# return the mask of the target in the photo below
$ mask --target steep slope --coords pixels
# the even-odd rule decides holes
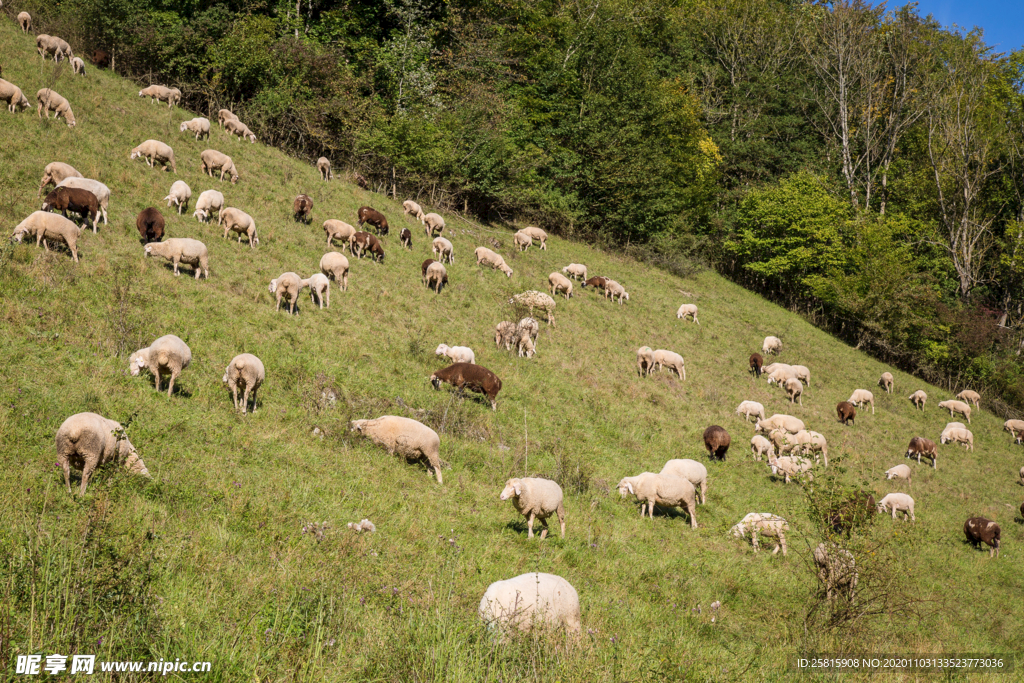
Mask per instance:
[[[0,487],[0,556],[14,652],[80,652],[106,659],[209,659],[214,680],[608,680],[648,678],[779,678],[799,648],[840,644],[855,630],[863,650],[927,652],[1010,652],[1022,627],[1018,469],[1023,460],[998,419],[983,410],[972,421],[976,451],[943,445],[937,470],[913,463],[917,524],[879,519],[857,542],[879,554],[861,559],[867,577],[891,571],[897,579],[867,604],[874,613],[836,630],[806,633],[805,618],[819,599],[809,551],[819,542],[803,488],[778,481],[746,456],[753,428],[732,412],[744,398],[799,417],[829,438],[831,468],[817,471],[819,492],[831,478],[881,495],[900,488],[883,479],[915,434],[936,438],[949,417],[935,406],[949,394],[897,371],[893,397],[874,385],[887,368],[710,272],[684,280],[585,245],[551,237],[547,251],[514,252],[511,232],[446,215],[456,254],[448,288],[437,296],[420,284],[420,262],[430,256],[429,241],[396,201],[341,182],[321,183],[314,167],[259,144],[241,143],[215,128],[208,143],[177,130],[193,114],[138,99],[138,86],[94,68],[85,79],[35,57],[33,40],[5,22],[0,29],[4,76],[33,97],[39,87],[50,86],[71,100],[78,127],[0,111],[0,226],[9,231],[39,205],[35,193],[45,163],[60,159],[112,188],[110,224],[80,239],[81,262],[25,244],[0,249],[0,446],[13,464]],[[500,647],[479,629],[474,610],[488,583],[534,569],[563,575],[579,590],[585,636],[570,649],[541,638]],[[282,272],[317,273],[327,217],[353,222],[362,204],[382,210],[393,224],[384,264],[352,259],[349,292],[332,291],[332,308],[319,311],[304,292],[298,317],[275,311],[267,283]],[[89,410],[130,424],[129,434],[154,477],[146,483],[107,469],[95,476],[85,499],[67,495],[54,461],[53,433],[68,415]],[[494,347],[494,324],[515,317],[508,296],[529,289],[547,290],[547,275],[574,261],[624,283],[632,299],[620,307],[587,290],[556,306],[557,327],[542,326],[537,357],[526,361]],[[613,488],[622,476],[652,471],[676,456],[706,461],[712,486],[694,532],[680,514],[645,520]],[[420,466],[408,465],[348,433],[348,420],[386,414],[413,415],[442,435],[442,457],[452,465],[441,487]],[[507,477],[526,474],[556,477],[567,492],[568,537],[527,541],[523,520],[497,497]],[[223,239],[221,230],[167,210],[160,201],[176,178],[187,181],[195,197],[211,187],[256,218],[259,248]],[[169,236],[201,238],[210,249],[211,279],[175,278],[166,262],[144,258],[135,227],[135,215],[148,205],[162,208]],[[438,343],[466,345],[505,382],[496,413],[475,396],[432,391],[426,377],[443,363],[432,354]],[[126,372],[129,353],[168,332],[187,340],[195,356],[171,399]],[[747,359],[768,333],[785,340],[781,361],[806,364],[813,374],[801,408],[747,373]],[[237,416],[220,379],[228,360],[241,351],[259,355],[269,373],[255,416]],[[755,555],[726,531],[751,510],[779,513],[791,523],[790,556]],[[635,374],[635,350],[642,345],[676,350],[686,358],[687,380]],[[972,515],[986,515],[1003,525],[1003,556],[996,562],[963,543],[962,525]],[[165,173],[128,159],[129,149],[150,137],[174,146],[179,172]],[[209,147],[231,154],[242,176],[235,187],[199,174],[199,152]],[[877,407],[848,428],[836,423],[833,407],[856,387],[874,390]],[[734,440],[726,463],[707,462],[700,435],[708,424],[724,425]],[[511,279],[473,264],[478,244],[498,250],[516,272]],[[302,191],[315,199],[312,226],[294,223],[291,200]],[[684,300],[700,305],[701,326],[674,319]],[[377,524],[377,534],[357,536],[343,527],[366,516]],[[905,399],[919,387],[931,397],[923,414]],[[411,252],[397,244],[401,227],[414,231]],[[917,616],[905,618],[896,607],[909,598]]]

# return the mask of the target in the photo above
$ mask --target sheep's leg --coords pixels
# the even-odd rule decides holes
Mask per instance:
[[[69,461],[66,457],[62,463],[62,467],[64,475],[65,482],[68,493],[71,494],[72,492],[70,485],[70,465]]]
[[[751,537],[752,535],[752,545],[755,553],[759,552],[759,546],[758,535],[756,527],[752,529]]]
[[[177,371],[172,370],[170,375],[170,379],[168,389],[168,397],[172,396],[174,385],[175,380],[178,374]]]
[[[535,515],[531,512],[528,518],[528,538],[532,538],[534,534],[533,531],[533,527]]]
[[[686,505],[687,511],[689,512],[691,523],[691,528],[697,529],[697,525],[695,513],[695,506],[694,502],[690,501]]]
[[[174,269],[174,274],[176,277],[180,276],[179,269],[179,260],[176,256],[173,260],[172,258]]]
[[[158,370],[155,374],[154,372],[155,380],[155,384],[157,392],[160,392],[161,388],[161,375],[159,371]]]
[[[252,400],[252,408],[250,412],[254,414],[256,410],[257,396],[258,387],[254,387],[251,394]]]
[[[243,409],[243,415],[247,414],[248,409],[250,392],[250,388],[247,382],[243,395],[242,407]]]
[[[98,457],[94,460],[86,458],[83,470],[79,494],[80,496],[84,496],[86,491],[89,478],[92,472],[95,468],[94,462],[98,461]]]

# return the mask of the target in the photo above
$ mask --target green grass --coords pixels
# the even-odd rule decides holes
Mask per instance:
[[[898,371],[892,398],[874,386],[884,366],[709,271],[684,280],[615,255],[552,236],[547,251],[513,252],[510,230],[445,215],[456,254],[448,288],[437,297],[420,284],[420,262],[431,254],[419,224],[401,216],[400,203],[341,182],[321,183],[314,167],[259,144],[241,143],[217,129],[202,143],[177,129],[191,114],[138,99],[138,86],[92,67],[84,80],[35,58],[33,40],[5,21],[0,30],[4,75],[33,99],[37,88],[50,85],[71,101],[78,127],[0,111],[0,225],[9,231],[40,204],[34,193],[46,162],[62,160],[111,187],[110,225],[80,238],[81,263],[26,245],[0,247],[0,446],[10,464],[0,486],[0,654],[6,667],[18,653],[94,653],[102,659],[210,659],[216,681],[485,680],[782,680],[795,653],[848,646],[866,652],[1007,652],[1018,650],[1024,615],[1021,594],[1020,451],[984,409],[972,422],[977,451],[942,445],[938,470],[912,463],[918,523],[894,523],[882,515],[852,541],[869,588],[886,607],[833,630],[814,619],[821,602],[809,552],[819,541],[804,488],[783,484],[748,456],[752,429],[732,412],[744,398],[799,417],[831,442],[830,469],[817,471],[816,491],[834,482],[870,489],[877,498],[899,487],[883,480],[915,434],[936,438],[949,417],[935,406],[950,394]],[[576,643],[541,636],[500,644],[481,630],[474,611],[490,582],[534,570],[560,573],[579,590],[585,635]],[[315,273],[326,242],[320,224],[329,217],[350,221],[364,203],[382,210],[393,224],[384,265],[352,259],[349,292],[332,291],[332,309],[319,311],[304,297],[297,318],[276,311],[266,285],[284,271]],[[706,462],[700,434],[708,424],[722,424],[734,437],[727,462],[709,463],[710,491],[694,532],[681,514],[640,520],[635,503],[620,499],[613,486],[622,476],[658,470],[668,458],[691,457]],[[586,290],[556,306],[557,327],[542,326],[536,358],[520,359],[493,346],[493,325],[515,314],[505,302],[514,292],[546,288],[546,275],[574,261],[623,282],[632,300],[619,307]],[[122,421],[153,476],[146,482],[107,468],[93,477],[86,497],[68,496],[55,461],[54,434],[66,416],[88,410]],[[440,487],[423,467],[395,459],[347,432],[348,420],[385,414],[413,415],[442,434],[442,457],[452,465]],[[530,474],[557,478],[567,491],[568,537],[527,541],[522,519],[497,497],[507,477]],[[160,201],[176,178],[186,180],[195,196],[213,187],[257,220],[261,243],[254,251],[188,216],[176,216]],[[133,219],[150,204],[165,212],[168,236],[201,238],[210,249],[211,279],[175,278],[165,261],[144,258]],[[437,343],[468,345],[504,382],[496,413],[476,394],[462,400],[428,385]],[[129,352],[168,332],[187,340],[194,356],[171,399],[126,372]],[[768,333],[785,340],[781,361],[809,365],[814,379],[797,408],[747,373],[747,359]],[[259,355],[268,370],[256,415],[238,416],[220,379],[228,360],[241,351]],[[792,526],[788,558],[757,554],[726,531],[751,510],[781,514]],[[635,350],[642,345],[676,350],[686,358],[688,380],[635,375]],[[987,515],[1003,526],[1003,555],[997,562],[963,543],[962,522],[970,515]],[[128,160],[129,149],[150,137],[174,146],[177,175]],[[199,153],[208,146],[233,155],[241,177],[236,187],[199,174]],[[856,387],[874,390],[878,407],[847,428],[836,423],[833,407]],[[477,268],[471,251],[496,239],[515,275]],[[311,227],[291,221],[292,199],[302,191],[316,200]],[[701,327],[674,319],[683,300],[699,304]],[[927,410],[918,413],[905,398],[918,387],[929,393]],[[379,532],[357,536],[344,526],[367,516]],[[397,245],[401,227],[414,230],[411,253]],[[322,540],[301,529],[312,522],[328,524]],[[915,615],[907,618],[891,606],[909,599]]]

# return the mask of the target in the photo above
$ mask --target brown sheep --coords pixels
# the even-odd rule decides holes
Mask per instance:
[[[371,207],[365,206],[359,209],[357,213],[359,227],[362,228],[364,223],[368,223],[376,228],[379,235],[387,235],[389,232],[389,225],[385,216]]]
[[[749,357],[749,364],[750,370],[755,376],[759,379],[762,373],[763,361],[761,354],[755,353]]]
[[[723,427],[715,425],[711,425],[704,431],[703,436],[705,446],[709,453],[709,457],[724,461],[732,439]]]
[[[93,224],[93,231],[96,232],[96,223],[99,212],[99,202],[93,193],[83,189],[62,186],[56,188],[47,195],[42,206],[42,210],[47,211],[59,210],[66,219],[69,211],[79,214],[85,224],[91,219]]]
[[[138,214],[136,224],[142,243],[159,242],[164,236],[165,221],[159,210],[153,207],[148,207]]]
[[[383,261],[384,257],[384,251],[377,237],[368,232],[357,232],[351,239],[350,243],[352,251],[357,257],[361,259],[364,253],[369,252],[373,259]]]
[[[109,66],[110,62],[110,55],[107,51],[100,49],[95,49],[90,56],[91,61],[99,68],[105,68]]]
[[[352,172],[352,179],[360,188],[365,190],[369,190],[369,183],[365,177],[358,172]]]
[[[604,291],[609,278],[595,276],[591,278],[584,281],[582,285],[583,289],[589,286],[595,287],[599,291]]]
[[[990,558],[999,556],[1001,530],[998,524],[983,517],[975,517],[967,520],[964,526],[964,532],[967,538],[968,542],[977,547],[982,543],[990,546]]]
[[[403,228],[400,234],[400,240],[402,245],[411,250],[412,246],[411,231],[407,228]]]
[[[846,401],[843,401],[836,405],[836,410],[839,421],[845,425],[853,422],[856,416],[856,409],[854,405]]]
[[[300,221],[310,223],[312,219],[311,213],[313,206],[313,201],[307,194],[299,194],[294,201],[293,210],[295,221]]]
[[[921,455],[931,458],[933,468],[936,468],[937,460],[937,447],[934,441],[921,437],[914,436],[911,440],[909,444],[906,456],[913,458],[916,454],[918,463],[920,463]]]
[[[460,396],[466,388],[474,392],[484,394],[491,404],[492,410],[496,410],[496,398],[502,387],[502,382],[496,375],[489,370],[481,366],[469,363],[455,363],[447,367],[435,371],[430,378],[431,383],[435,389],[439,389],[442,382],[447,383],[458,389]]]

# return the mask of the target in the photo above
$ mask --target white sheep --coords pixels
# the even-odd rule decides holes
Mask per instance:
[[[509,299],[509,303],[513,305],[525,307],[529,309],[529,315],[533,316],[534,310],[539,308],[546,311],[548,324],[554,326],[555,322],[553,313],[556,306],[555,300],[547,294],[534,290],[530,290],[513,296]]]
[[[71,465],[82,471],[79,495],[84,495],[90,477],[97,467],[120,460],[129,473],[150,477],[149,472],[134,446],[129,441],[121,424],[95,413],[85,412],[70,416],[59,427],[55,439],[58,463],[63,470],[67,490],[71,495],[70,474]]]
[[[93,194],[98,200],[100,212],[102,214],[104,225],[108,224],[107,211],[109,207],[110,191],[106,185],[96,180],[74,176],[70,176],[65,178],[57,183],[56,187],[65,187],[82,189],[87,190]]]
[[[495,342],[497,347],[504,345],[506,350],[511,350],[512,345],[515,341],[517,328],[516,324],[510,321],[502,321],[496,325],[495,332]]]
[[[351,241],[357,231],[354,227],[347,223],[336,219],[328,219],[323,224],[323,228],[327,238],[327,245],[329,248],[333,246],[333,241],[338,240],[342,242],[342,250],[347,245],[351,253],[352,246]]]
[[[325,157],[321,157],[316,161],[316,166],[322,180],[326,182],[335,179],[331,168],[331,162]],[[221,110],[222,112],[227,110]]]
[[[270,293],[275,294],[277,303],[275,311],[279,311],[282,299],[286,301],[290,314],[296,314],[295,309],[300,291],[309,283],[293,272],[286,272],[274,279],[270,282],[269,289]]]
[[[131,150],[130,157],[133,160],[141,157],[146,159],[148,164],[151,168],[158,164],[163,165],[165,171],[169,171],[176,172],[175,159],[173,149],[164,143],[159,141],[150,139],[145,141],[141,144]]]
[[[201,172],[205,173],[212,177],[215,170],[220,170],[220,181],[222,182],[226,173],[230,175],[230,182],[235,185],[239,178],[237,170],[232,159],[228,156],[216,150],[208,149],[200,153],[201,163]]]
[[[252,354],[243,353],[234,357],[227,367],[222,382],[228,385],[232,393],[234,409],[237,411],[240,407],[243,415],[247,413],[249,403],[250,391],[252,398],[252,412],[255,413],[257,400],[256,395],[257,391],[265,381],[265,369],[261,360]],[[239,399],[239,390],[243,391],[241,401]]]
[[[605,296],[613,301],[618,297],[618,302],[621,306],[623,300],[630,300],[630,295],[621,284],[611,279],[607,279],[605,285]]]
[[[549,290],[552,296],[556,296],[559,292],[563,293],[566,300],[573,296],[573,283],[561,273],[553,272],[548,276]]]
[[[32,29],[32,20],[31,16],[28,12],[22,11],[17,16],[17,20],[23,32],[26,33]]]
[[[518,357],[532,358],[536,353],[536,348],[534,342],[525,331],[521,331],[517,343]]]
[[[847,401],[857,407],[862,407],[867,404],[870,404],[872,409],[872,414],[875,413],[873,393],[869,391],[861,389],[855,389]]]
[[[84,61],[79,57],[73,57],[70,61],[73,71],[73,75],[80,75],[84,77],[87,75]]]
[[[785,537],[785,532],[790,530],[785,519],[769,513],[748,513],[743,519],[730,530],[731,535],[737,538],[746,538],[747,534],[751,534],[752,544],[755,552],[759,551],[758,535],[772,537],[777,540],[776,546],[772,553],[774,556],[781,549],[783,557],[787,555],[787,547]]]
[[[221,192],[214,190],[207,190],[201,193],[195,205],[195,210],[193,214],[199,222],[204,222],[216,215],[219,215],[224,207],[224,197]]]
[[[686,380],[686,372],[683,357],[678,353],[671,351],[660,349],[654,351],[652,357],[654,367],[660,372],[664,367],[668,367],[670,371],[675,372],[680,379]]]
[[[1024,420],[1012,419],[1004,421],[1003,430],[1012,434],[1014,438],[1015,443],[1020,444],[1024,438]]]
[[[907,494],[901,493],[889,493],[878,502],[877,507],[878,512],[882,513],[891,511],[892,519],[895,520],[898,512],[904,512],[904,520],[908,516],[912,521],[916,521],[914,510],[915,502],[913,498]]]
[[[947,426],[940,436],[940,443],[945,444],[954,442],[963,444],[965,448],[974,451],[974,440],[973,433],[969,430],[963,427]]]
[[[899,464],[886,471],[886,480],[901,479],[910,482],[912,473],[911,468],[904,464]]]
[[[188,367],[192,358],[191,350],[186,343],[175,335],[166,335],[157,339],[149,346],[135,352],[130,356],[129,365],[129,370],[132,376],[138,376],[142,369],[146,369],[154,378],[157,392],[161,391],[161,382],[163,374],[170,376],[167,394],[171,397],[175,381],[182,371]]]
[[[784,388],[792,404],[795,402],[799,401],[799,405],[802,405],[803,384],[796,378],[794,377],[787,380],[784,385]]]
[[[563,501],[563,493],[561,487],[552,480],[537,478],[513,478],[508,480],[499,497],[503,501],[511,499],[518,512],[528,519],[528,538],[533,538],[533,522],[538,519],[544,527],[540,535],[543,541],[548,532],[547,518],[557,514],[561,530],[560,536],[564,538],[566,513]]]
[[[778,354],[782,348],[782,342],[778,337],[772,336],[767,336],[764,340],[762,346],[762,352],[767,355]]]
[[[698,528],[695,517],[696,501],[695,487],[687,479],[678,476],[657,474],[647,472],[631,477],[624,477],[617,486],[621,497],[632,493],[641,503],[641,518],[646,513],[652,518],[655,505],[666,507],[684,507],[689,514],[692,528]]]
[[[586,281],[587,279],[587,266],[583,264],[578,264],[572,263],[562,269],[562,272],[575,280]]]
[[[421,224],[423,224],[425,215],[420,205],[416,202],[412,200],[405,200],[403,203],[403,215],[411,215],[416,219],[420,220]]]
[[[37,196],[41,196],[42,191],[50,184],[54,184],[55,186],[64,180],[71,177],[82,178],[82,174],[73,167],[63,162],[52,162],[46,165],[40,184]]]
[[[42,245],[46,251],[49,251],[48,240],[63,241],[68,247],[75,262],[79,262],[77,247],[77,240],[81,234],[83,228],[59,214],[42,211],[36,211],[16,226],[12,234],[12,241],[20,243],[26,235],[36,237],[36,247]]]
[[[833,544],[820,543],[813,552],[813,559],[818,569],[817,576],[826,589],[826,594],[829,601],[833,601],[833,595],[841,591],[845,592],[851,596],[856,589],[858,582],[858,573],[853,555],[847,550]]]
[[[546,250],[546,243],[548,236],[546,232],[538,227],[529,226],[529,227],[524,228],[520,231],[528,236],[533,240],[540,241],[540,250]]]
[[[233,120],[227,120],[224,125],[224,129],[229,133],[238,137],[239,141],[247,139],[254,144],[256,141],[256,135],[250,130],[246,124],[237,119]]]
[[[195,117],[187,121],[182,122],[179,127],[180,132],[188,131],[194,134],[196,142],[201,138],[209,139],[211,127],[210,121],[204,117]]]
[[[779,364],[772,364],[775,366],[772,370],[764,371],[763,369],[763,374],[767,374],[766,382],[770,385],[774,384],[785,388],[785,383],[790,379],[796,379],[796,374],[792,366],[786,366]]]
[[[894,386],[894,378],[891,372],[883,372],[877,384],[884,389],[887,394],[892,394]]]
[[[794,434],[802,430],[806,429],[802,420],[791,416],[780,414],[775,414],[765,420],[757,420],[755,431],[759,433],[767,433],[773,430],[778,429]]]
[[[440,235],[446,226],[446,224],[442,216],[436,213],[429,213],[424,215],[421,221],[425,228],[425,232],[428,237],[432,235]]]
[[[440,438],[434,430],[413,419],[395,416],[383,416],[372,420],[352,420],[351,425],[352,430],[365,436],[378,445],[387,449],[389,453],[404,456],[408,462],[423,462],[434,471],[438,484],[443,484],[440,455]]]
[[[0,100],[7,102],[9,113],[17,113],[18,109],[30,109],[32,106],[19,87],[5,80],[0,79]]]
[[[435,356],[444,356],[450,358],[453,363],[476,363],[475,355],[472,349],[468,347],[460,346],[449,347],[447,344],[440,344],[435,351]]]
[[[447,239],[443,237],[436,237],[432,243],[432,254],[436,254],[440,263],[446,263],[454,264],[454,252],[452,243]]]
[[[45,109],[47,119],[49,119],[49,111],[55,112],[55,118],[63,117],[69,128],[75,127],[76,123],[75,117],[68,100],[54,91],[47,88],[43,88],[38,91],[36,96],[38,105],[37,110],[38,117],[42,118]]]
[[[972,409],[967,403],[955,400],[948,400],[937,403],[939,408],[949,410],[951,418],[955,412],[962,415],[967,419],[969,425],[971,422],[971,417]]]
[[[927,400],[927,394],[922,390],[918,390],[908,397],[908,398],[916,407],[923,411],[925,404]]]
[[[474,252],[478,265],[487,265],[493,269],[497,269],[504,273],[510,278],[514,271],[509,267],[502,256],[487,248],[482,246],[476,248]]]
[[[56,36],[52,36],[45,34],[38,34],[36,40],[37,52],[44,61],[47,55],[53,56],[54,62],[59,62],[64,59],[70,59],[74,57],[73,52],[69,44],[63,39]]]
[[[781,456],[773,458],[768,457],[768,465],[773,475],[777,476],[783,474],[785,483],[789,484],[792,478],[796,478],[806,474],[807,480],[813,480],[813,476],[809,471],[813,466],[813,461],[803,458],[795,456]]]
[[[537,321],[531,317],[524,317],[515,325],[515,338],[521,341],[524,335],[528,336],[535,345],[537,343],[540,327]]]
[[[700,504],[706,504],[706,497],[708,485],[707,480],[708,475],[706,467],[700,462],[690,459],[673,459],[666,462],[659,474],[685,478],[693,485]]]
[[[177,207],[177,212],[179,215],[187,211],[192,195],[191,189],[183,180],[178,180],[173,183],[168,194],[165,199],[169,208],[173,205]]]
[[[208,251],[206,245],[200,241],[188,238],[170,238],[160,242],[150,242],[145,245],[145,256],[160,256],[173,262],[174,276],[179,276],[179,264],[183,263],[190,266],[194,269],[194,277],[198,280],[201,274],[207,279],[209,278],[208,260]]]
[[[699,325],[699,322],[697,317],[698,311],[698,307],[694,304],[683,303],[677,311],[677,319],[685,319],[687,317],[691,317],[694,322]]]
[[[440,293],[442,286],[446,285],[448,281],[447,272],[444,266],[438,262],[432,262],[423,274],[422,282],[432,289],[438,294]]]
[[[973,404],[975,408],[980,408],[980,403],[981,397],[979,393],[975,391],[965,389],[955,396],[956,398],[964,402],[967,402]]]
[[[751,439],[751,448],[752,454],[756,460],[761,461],[763,456],[771,458],[776,456],[775,445],[762,435],[756,434]]]
[[[180,102],[181,96],[181,91],[176,88],[170,88],[159,85],[152,85],[139,91],[138,97],[149,97],[152,105],[158,100],[162,102],[167,102],[169,109]]]
[[[532,237],[521,231],[519,231],[514,234],[513,239],[514,245],[519,248],[520,251],[527,251],[532,244]]]
[[[311,303],[318,303],[321,311],[324,307],[325,300],[328,308],[330,307],[330,293],[329,280],[328,276],[322,273],[316,273],[302,281],[310,290]]]
[[[347,291],[349,267],[350,268],[348,259],[342,254],[338,252],[328,252],[323,255],[319,264],[322,273],[337,282],[342,292]]]
[[[765,419],[764,407],[761,403],[753,401],[745,400],[740,403],[736,410],[736,414],[744,416],[745,420],[749,419],[750,415],[753,415],[760,419]]]
[[[219,124],[223,128],[228,120],[238,120],[238,117],[234,113],[227,109],[218,109],[218,120]]]
[[[808,388],[811,384],[811,375],[808,367],[800,365],[793,365],[789,367],[793,375],[793,376],[803,382]]]
[[[228,237],[229,232],[233,231],[238,234],[238,242],[240,243],[242,235],[248,236],[249,245],[251,249],[255,248],[255,245],[260,243],[253,218],[248,214],[237,208],[229,207],[221,210],[219,216],[218,225],[223,225],[224,229],[224,239]]]
[[[581,629],[581,615],[578,593],[564,578],[552,574],[532,572],[509,579],[495,582],[489,585],[480,602],[477,615],[490,628],[501,631],[515,629],[521,631],[529,631],[535,626],[554,629],[564,628],[571,633],[579,633]]]

